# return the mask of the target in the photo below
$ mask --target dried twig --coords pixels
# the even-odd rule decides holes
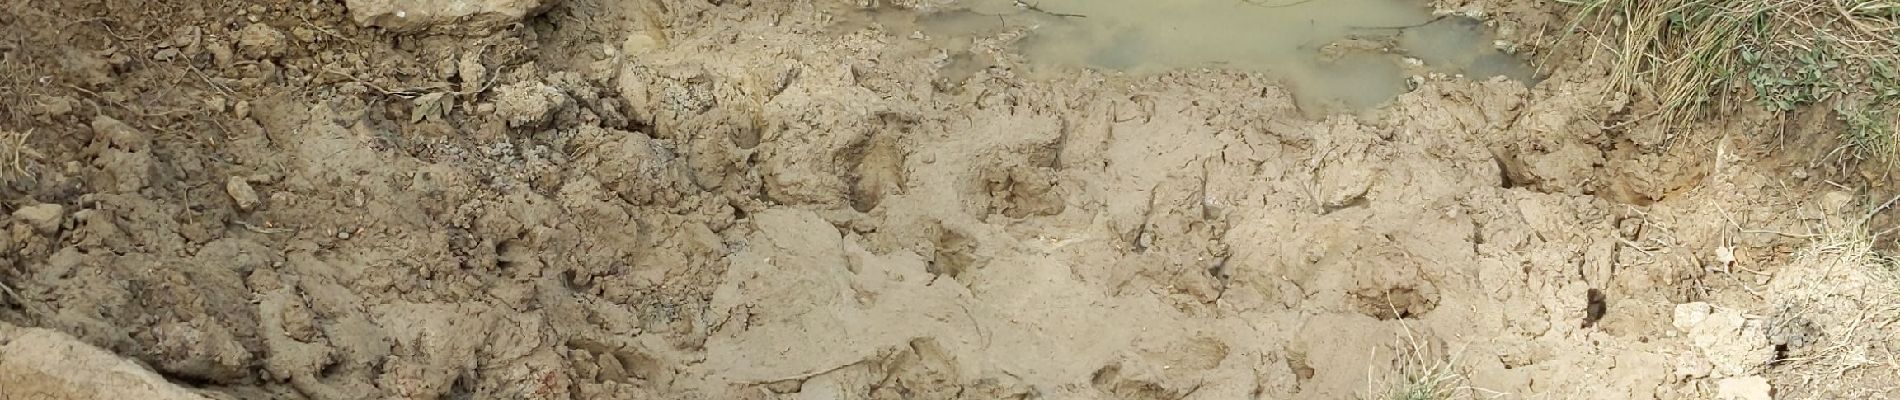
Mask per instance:
[[[23,300],[16,291],[9,286],[4,283],[5,282],[0,282],[0,292],[4,292],[8,297],[6,298],[12,299],[17,302]]]
[[[1066,13],[1055,12],[1044,9],[1032,3],[1020,0],[1015,1],[1018,6],[1030,11],[1063,18],[1087,18],[1086,15]]]

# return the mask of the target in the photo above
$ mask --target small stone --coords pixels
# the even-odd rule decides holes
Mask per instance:
[[[205,102],[206,109],[211,112],[223,112],[227,105],[227,100],[221,96],[213,96],[206,99]]]
[[[625,370],[624,365],[612,352],[597,354],[596,364],[598,367],[598,376],[600,380],[616,382],[627,382],[630,374]]]
[[[1713,308],[1710,304],[1702,302],[1680,304],[1675,307],[1673,315],[1673,325],[1680,330],[1684,332],[1688,332],[1694,327],[1700,323],[1713,313]]]
[[[266,58],[283,56],[288,47],[286,37],[283,33],[265,24],[254,23],[241,30],[237,35],[239,53],[248,58]]]
[[[249,101],[239,100],[233,108],[233,112],[234,116],[240,119],[248,118],[250,114],[250,105]]]
[[[12,214],[12,219],[26,224],[43,234],[50,234],[56,232],[60,225],[63,215],[63,206],[56,204],[37,204],[15,210]]]
[[[337,238],[345,240],[350,239],[352,235],[348,230],[338,231]]]
[[[258,195],[250,185],[247,179],[239,176],[232,176],[227,180],[226,189],[227,193],[233,200],[239,209],[245,211],[252,211],[259,205],[261,201]]]
[[[1773,392],[1772,386],[1767,379],[1759,376],[1747,376],[1749,377],[1727,378],[1718,381],[1716,399],[1721,400],[1771,400]]]

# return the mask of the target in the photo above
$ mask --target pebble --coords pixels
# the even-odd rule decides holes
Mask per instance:
[[[245,211],[253,211],[261,202],[259,196],[244,177],[238,176],[233,176],[227,179],[226,188],[227,194],[231,197],[239,209]]]

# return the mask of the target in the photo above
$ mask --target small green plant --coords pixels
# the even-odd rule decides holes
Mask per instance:
[[[1900,72],[1896,72],[1891,60],[1869,60],[1869,68],[1873,73],[1869,78],[1867,83],[1872,97],[1868,102],[1879,104],[1894,104],[1900,100]]]
[[[1832,73],[1840,67],[1840,62],[1825,46],[1813,48],[1809,51],[1797,53],[1790,59],[1777,59],[1782,57],[1765,56],[1759,49],[1743,48],[1740,53],[1741,60],[1747,68],[1747,80],[1754,90],[1756,103],[1769,110],[1783,112],[1792,111],[1799,107],[1815,104],[1827,100],[1841,85],[1834,81]]]
[[[1728,96],[1727,85],[1736,80],[1739,56],[1735,50],[1747,44],[1767,11],[1766,6],[1715,0],[1574,0],[1569,3],[1578,6],[1572,28],[1593,22],[1598,33],[1609,42],[1615,54],[1611,61],[1613,81],[1619,91],[1646,95],[1660,104],[1656,117],[1672,124],[1688,122],[1710,106],[1721,104]]]
[[[1896,106],[1900,106],[1900,2],[1900,0],[1558,0],[1576,6],[1572,29],[1588,25],[1598,38],[1605,40],[1614,53],[1610,62],[1616,89],[1655,100],[1659,110],[1653,115],[1676,129],[1695,119],[1712,116],[1710,108],[1730,104],[1727,99],[1747,99],[1768,110],[1785,114],[1816,106],[1833,108],[1845,123],[1844,142],[1856,148],[1844,153],[1863,159],[1891,161],[1900,156],[1895,145]]]
[[[1871,160],[1892,165],[1900,159],[1900,132],[1896,132],[1892,107],[1884,106],[1866,107],[1853,104],[1844,104],[1836,108],[1836,114],[1844,124],[1841,135],[1844,145],[1842,150],[1855,159]]]

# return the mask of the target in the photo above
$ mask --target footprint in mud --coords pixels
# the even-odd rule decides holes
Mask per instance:
[[[860,212],[869,212],[877,207],[885,197],[902,193],[907,180],[903,166],[905,155],[900,145],[892,135],[875,135],[847,149],[842,157],[847,171],[845,176],[847,197],[852,208]]]
[[[976,254],[978,244],[974,238],[958,230],[947,227],[939,227],[940,232],[935,243],[936,253],[928,262],[926,267],[928,272],[937,275],[947,276],[952,279],[960,279],[964,273],[980,267],[986,260]]]

